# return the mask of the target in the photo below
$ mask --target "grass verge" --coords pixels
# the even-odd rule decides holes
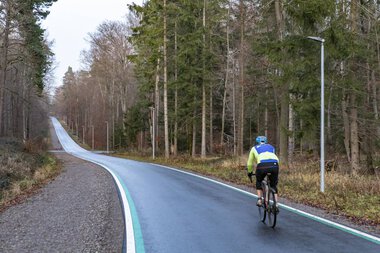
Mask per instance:
[[[318,161],[305,161],[301,163],[294,163],[291,169],[280,169],[279,184],[279,190],[280,196],[295,202],[323,209],[330,213],[336,214],[344,216],[357,224],[376,226],[380,226],[380,181],[378,176],[357,176],[349,175],[335,171],[326,172],[325,182],[326,188],[325,193],[320,193],[319,188],[320,177]],[[246,157],[234,158],[220,158],[216,157],[203,160],[186,156],[175,157],[169,160],[159,157],[154,160],[152,158],[133,153],[119,153],[114,155],[117,156],[135,160],[152,162],[160,164],[167,165],[220,179],[224,181],[240,185],[252,186],[246,175],[245,167]]]
[[[61,167],[54,156],[43,151],[39,150],[35,152],[25,152],[25,145],[13,140],[1,140],[0,155],[0,212],[9,206],[19,202],[34,192],[53,178],[59,173]]]

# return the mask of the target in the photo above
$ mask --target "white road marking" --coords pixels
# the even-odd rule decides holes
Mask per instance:
[[[79,155],[74,152],[70,151],[70,147],[66,145],[68,145],[64,140],[71,140],[71,138],[63,128],[59,121],[55,118],[52,117],[52,122],[60,142],[66,152],[76,157],[96,164],[102,167],[108,171],[112,176],[116,183],[121,196],[124,212],[125,225],[126,241],[126,253],[135,253],[136,251],[134,233],[132,217],[130,208],[126,194],[120,181],[113,171],[106,166],[98,162],[88,158]],[[84,149],[80,152],[90,152]],[[77,148],[83,149],[78,146]]]
[[[352,228],[337,223],[320,217],[303,211],[297,209],[283,204],[279,203],[279,206],[287,210],[292,212],[314,220],[327,225],[334,227],[338,229],[360,237],[366,239],[375,243],[380,244],[380,238],[374,236]],[[232,186],[226,184],[209,178],[188,172],[162,165],[151,163],[149,164],[168,169],[182,173],[196,177],[215,183],[231,189],[253,197],[257,198],[257,195]]]
[[[132,218],[131,212],[127,197],[125,192],[120,181],[116,175],[106,166],[98,162],[72,154],[72,155],[84,160],[94,163],[104,168],[111,174],[115,181],[118,187],[119,191],[121,195],[123,205],[125,221],[126,237],[126,252],[129,253],[135,253],[135,248],[136,250],[135,243],[134,232]]]

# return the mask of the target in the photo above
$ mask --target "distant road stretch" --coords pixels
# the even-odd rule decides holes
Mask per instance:
[[[162,166],[139,162],[97,154],[84,150],[71,139],[57,119],[51,119],[63,148],[69,153],[77,157],[99,164],[108,170],[114,178],[119,190],[124,209],[126,241],[125,252],[200,253],[211,252],[220,253],[224,252],[235,253],[249,252],[292,253],[316,252],[369,253],[380,253],[380,239],[363,233],[355,232],[347,232],[333,224],[327,225],[321,222],[281,208],[276,229],[272,229],[258,221],[258,216],[255,199],[252,195],[200,177],[170,169]]]

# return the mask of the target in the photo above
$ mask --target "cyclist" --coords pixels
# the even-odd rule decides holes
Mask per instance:
[[[279,165],[279,160],[275,153],[275,148],[271,145],[267,143],[267,138],[264,136],[258,136],[256,139],[256,145],[251,149],[247,163],[248,176],[252,182],[253,168],[253,163],[257,164],[256,165],[256,186],[258,198],[257,205],[261,206],[263,202],[263,194],[261,185],[267,173],[271,173],[270,178],[270,182],[271,186],[275,191],[275,195],[276,203],[278,203],[277,185],[278,181]]]

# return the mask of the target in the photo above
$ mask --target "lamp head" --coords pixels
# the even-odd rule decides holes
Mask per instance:
[[[326,41],[322,38],[318,37],[308,36],[307,38],[311,40],[317,41],[318,42],[323,43]]]

